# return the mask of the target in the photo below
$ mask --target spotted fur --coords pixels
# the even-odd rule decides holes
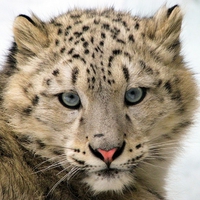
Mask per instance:
[[[197,88],[191,73],[186,67],[180,52],[181,46],[179,37],[181,29],[182,16],[181,10],[177,5],[169,9],[165,7],[159,10],[153,17],[147,18],[134,17],[125,12],[115,11],[111,9],[95,10],[84,10],[76,9],[54,18],[47,22],[43,22],[35,16],[30,17],[23,15],[18,16],[13,24],[14,41],[3,70],[0,75],[0,199],[41,199],[96,200],[100,199],[111,200],[145,200],[166,200],[165,181],[168,167],[178,147],[182,137],[192,123],[192,119],[196,106]],[[141,98],[136,102],[128,102],[126,94],[133,88],[143,92]],[[78,99],[74,106],[66,105],[65,97],[68,93],[73,101]],[[112,156],[106,159],[106,152],[114,152]]]

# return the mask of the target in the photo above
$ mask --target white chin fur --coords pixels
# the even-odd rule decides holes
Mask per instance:
[[[92,192],[99,193],[109,191],[111,191],[121,193],[125,187],[129,186],[133,184],[133,178],[130,173],[131,172],[118,172],[118,174],[116,174],[109,176],[102,175],[101,173],[97,172],[93,173],[88,174],[88,178],[87,176],[83,181],[85,183],[90,186],[90,188],[94,191]]]

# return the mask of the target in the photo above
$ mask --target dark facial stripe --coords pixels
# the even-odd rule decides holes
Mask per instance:
[[[76,83],[79,72],[79,70],[76,66],[72,71],[72,83],[75,84]]]
[[[123,66],[122,70],[123,68],[123,71],[124,77],[127,82],[129,81],[129,72],[127,67],[125,66]]]

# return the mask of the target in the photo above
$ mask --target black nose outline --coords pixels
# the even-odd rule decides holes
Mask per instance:
[[[123,153],[126,143],[125,141],[124,141],[121,147],[117,147],[117,150],[114,154],[112,158],[112,161],[113,161],[117,158]],[[104,158],[100,152],[96,149],[94,150],[91,146],[90,144],[89,147],[89,148],[93,155],[98,158],[102,160],[103,162],[104,160]],[[109,167],[111,163],[111,162],[108,162],[106,163],[108,167],[109,169]]]

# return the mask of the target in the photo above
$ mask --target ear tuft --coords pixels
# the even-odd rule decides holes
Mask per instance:
[[[183,16],[180,7],[176,5],[171,8],[167,9],[166,7],[161,8],[149,21],[148,23],[147,34],[151,40],[155,41],[158,45],[163,47],[164,48],[174,52],[174,54],[178,54],[180,51],[180,40],[179,40],[181,29]]]
[[[21,15],[18,15],[18,17],[22,17],[25,18],[31,23],[35,26],[36,26],[35,22],[28,16],[23,14],[19,14]]]
[[[167,17],[169,17],[173,10],[177,7],[180,7],[177,5],[174,6],[168,9],[167,13]]]
[[[20,15],[15,19],[13,27],[14,37],[17,47],[20,53],[27,55],[33,55],[35,54],[43,48],[47,47],[49,43],[48,38],[47,30],[45,29],[44,25],[37,17],[33,15],[33,17],[31,18],[25,15]]]

